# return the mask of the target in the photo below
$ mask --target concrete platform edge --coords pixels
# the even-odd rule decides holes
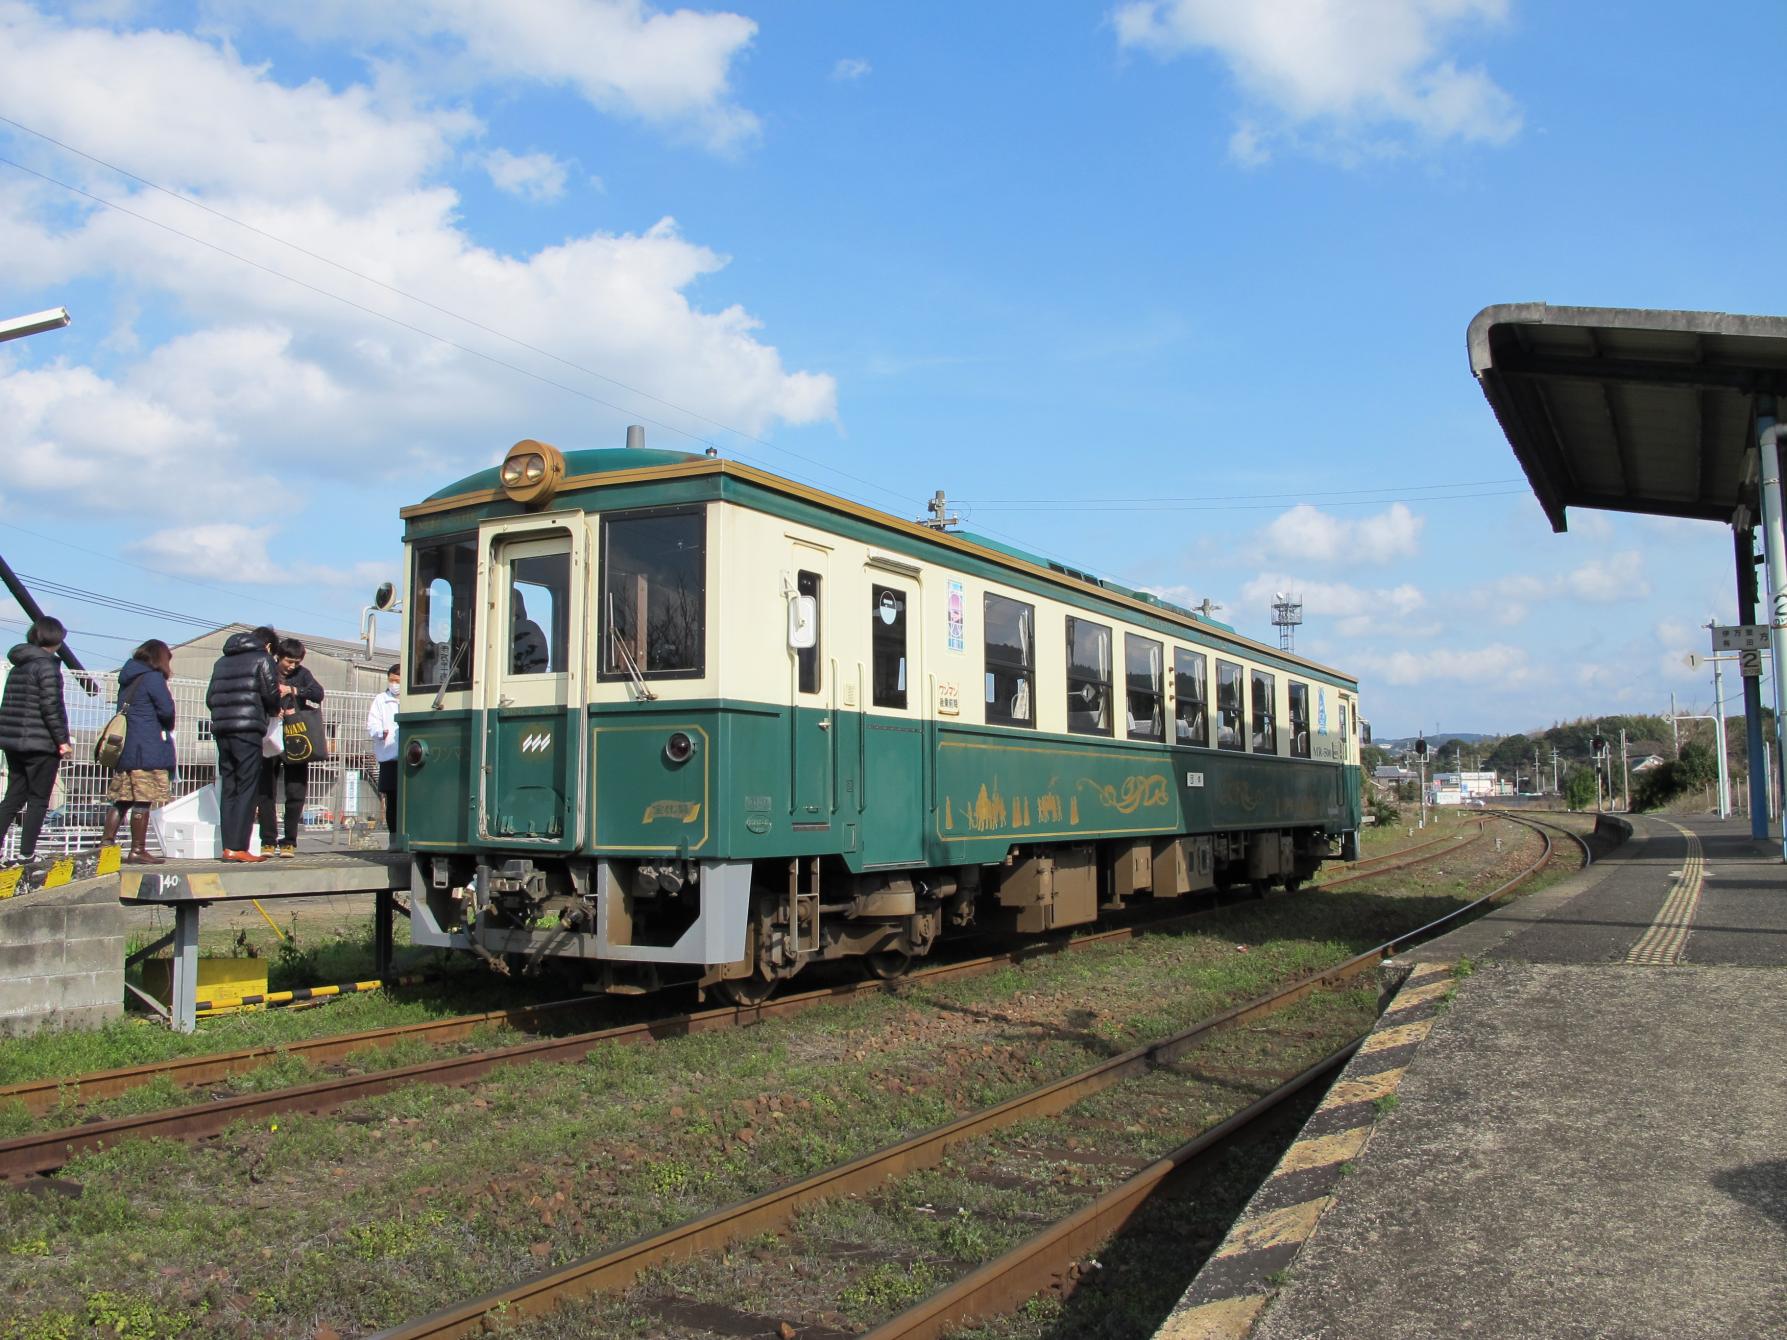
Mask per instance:
[[[1155,1334],[1155,1340],[1245,1340],[1287,1278],[1299,1251],[1317,1230],[1321,1216],[1334,1201],[1353,1161],[1364,1153],[1379,1115],[1395,1105],[1398,1084],[1454,990],[1454,961],[1404,961],[1407,972],[1373,1030],[1280,1161]]]

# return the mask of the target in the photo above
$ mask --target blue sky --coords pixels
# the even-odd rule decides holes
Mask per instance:
[[[181,615],[352,637],[368,589],[398,569],[397,510],[532,435],[568,448],[619,445],[624,424],[645,421],[652,446],[720,451],[909,516],[942,487],[975,529],[1192,602],[1210,596],[1240,630],[1267,639],[1273,590],[1305,596],[1299,650],[1358,674],[1378,732],[1525,730],[1583,714],[1707,704],[1712,686],[1680,660],[1733,612],[1730,539],[1724,527],[1579,513],[1554,537],[1467,370],[1464,328],[1481,306],[1510,301],[1787,313],[1787,292],[1764,205],[1779,121],[1740,56],[1787,40],[1779,3],[1544,5],[1516,0],[1121,0],[1114,4],[650,6],[628,0],[141,3],[0,6],[0,317],[66,304],[75,325],[0,348],[0,550],[19,571]],[[177,640],[197,625],[55,599],[90,663],[114,663],[145,635]],[[0,604],[0,636],[18,634],[18,611]]]

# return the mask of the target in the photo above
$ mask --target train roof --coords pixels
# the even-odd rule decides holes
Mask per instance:
[[[699,454],[640,447],[564,451],[565,476],[554,497],[560,498],[578,489],[617,484],[722,476],[788,495],[949,548],[978,554],[1008,567],[1022,565],[1068,587],[1091,588],[1107,599],[1141,606],[1172,621],[1207,629],[1273,659],[1294,663],[1355,684],[1357,679],[1336,669],[1240,634],[1232,626],[1148,592],[1131,588],[1068,565],[971,532],[944,531],[879,510],[739,462]],[[400,510],[406,519],[484,505],[510,503],[500,484],[498,465],[470,474],[430,495],[423,503]]]

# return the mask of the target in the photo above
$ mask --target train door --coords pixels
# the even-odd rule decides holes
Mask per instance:
[[[869,625],[870,671],[861,724],[862,754],[861,785],[863,866],[868,867],[918,864],[924,861],[928,808],[924,723],[926,696],[918,681],[917,667],[924,664],[920,642],[925,623],[921,613],[921,587],[914,576],[871,568],[867,574],[866,618]]]
[[[481,770],[480,837],[493,844],[572,849],[580,839],[583,732],[579,727],[583,697],[583,530],[578,527],[495,527],[489,534],[483,686],[484,725]]]
[[[791,555],[793,563],[790,636],[791,680],[790,718],[791,824],[795,831],[829,830],[836,803],[834,791],[837,732],[834,727],[835,662],[828,647],[834,631],[829,621],[830,595],[827,579],[827,550],[797,542]],[[797,637],[795,623],[800,620],[804,630]]]

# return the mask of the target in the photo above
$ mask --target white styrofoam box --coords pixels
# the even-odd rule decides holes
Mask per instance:
[[[163,855],[171,859],[214,860],[221,856],[220,816],[217,786],[213,784],[190,793],[152,812],[151,823]],[[258,827],[251,830],[249,850],[258,855],[260,848]]]

